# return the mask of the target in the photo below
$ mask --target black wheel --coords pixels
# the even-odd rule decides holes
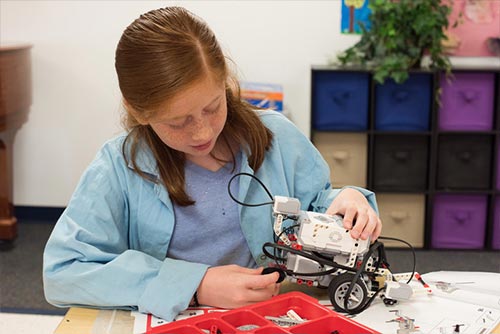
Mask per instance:
[[[359,309],[364,306],[368,297],[365,284],[358,278],[355,283],[347,303],[347,310],[345,307],[345,301],[346,295],[353,279],[355,275],[348,273],[343,273],[333,278],[329,285],[328,290],[329,297],[335,310],[339,312],[352,312],[354,313]]]

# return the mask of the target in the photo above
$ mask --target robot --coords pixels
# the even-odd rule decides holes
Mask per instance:
[[[413,289],[407,284],[397,282],[405,279],[412,280],[413,273],[393,275],[386,260],[383,244],[376,240],[373,244],[368,240],[354,239],[350,236],[350,231],[344,228],[341,216],[305,211],[300,211],[300,201],[295,198],[275,196],[273,207],[275,242],[264,244],[263,250],[266,255],[275,261],[275,270],[286,274],[288,280],[300,284],[322,288],[327,288],[330,301],[336,311],[352,314],[360,313],[369,306],[375,297],[380,294],[385,304],[392,305],[399,300],[410,299]]]

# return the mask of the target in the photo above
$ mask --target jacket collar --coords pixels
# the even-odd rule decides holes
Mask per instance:
[[[153,178],[153,181],[156,181],[160,179],[159,169],[155,158],[153,153],[149,147],[142,141],[138,145],[136,156],[135,160],[138,168],[143,172],[149,175]],[[133,166],[130,151],[130,146],[129,144],[127,148],[126,148],[128,164],[127,163],[128,168],[133,170]]]

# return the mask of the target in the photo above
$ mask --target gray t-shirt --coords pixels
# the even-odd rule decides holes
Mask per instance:
[[[233,164],[229,163],[214,173],[187,160],[185,169],[186,187],[187,193],[196,203],[190,206],[184,207],[174,205],[175,221],[174,231],[172,236],[167,254],[168,257],[193,262],[208,264],[214,266],[220,265],[235,264],[245,267],[256,267],[256,263],[252,256],[242,232],[240,225],[238,204],[230,198],[227,189],[230,178],[239,171],[239,162],[241,154],[236,157],[237,165],[233,172]],[[237,179],[232,182],[231,189],[233,195],[238,195]]]

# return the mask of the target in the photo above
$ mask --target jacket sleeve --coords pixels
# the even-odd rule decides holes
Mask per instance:
[[[45,297],[51,304],[64,307],[77,305],[104,308],[116,308],[137,309],[142,312],[154,314],[167,320],[172,320],[180,311],[185,309],[207,269],[206,265],[182,261],[155,256],[130,247],[129,237],[129,206],[127,192],[127,178],[122,174],[130,172],[124,164],[119,164],[106,150],[102,150],[84,174],[67,208],[58,221],[47,243],[44,253],[43,276]]]

